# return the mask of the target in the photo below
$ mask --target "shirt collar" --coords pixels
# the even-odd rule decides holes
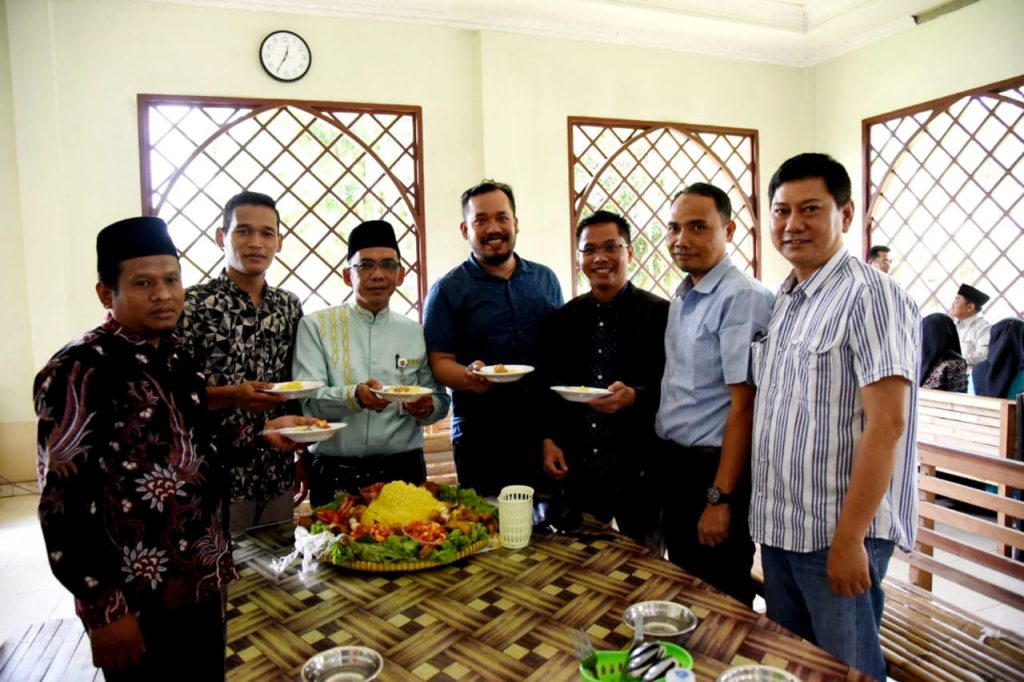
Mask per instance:
[[[794,270],[784,281],[781,288],[785,294],[793,294],[799,291],[808,297],[813,296],[816,291],[822,288],[827,281],[849,260],[850,254],[843,244],[830,259],[802,282],[798,282]]]
[[[677,287],[676,296],[682,298],[692,290],[705,295],[712,293],[715,289],[726,273],[732,266],[731,259],[726,255],[695,284],[692,275],[687,275],[681,284]]]
[[[151,337],[147,337],[142,335],[138,332],[123,325],[114,318],[112,312],[108,310],[106,314],[106,318],[101,326],[104,330],[112,335],[122,339],[131,344],[137,346],[150,350],[154,350],[154,346],[151,343]],[[161,338],[159,347],[165,347],[168,342],[175,344],[177,343],[177,337],[173,332]]]
[[[234,282],[228,275],[225,267],[221,272],[217,279],[218,283],[225,288],[232,294],[245,299],[251,302],[251,296]],[[261,299],[265,300],[270,289],[265,280],[261,292]]]
[[[966,327],[971,325],[982,318],[982,316],[980,312],[962,320],[954,320],[956,326],[958,327],[962,326]]]
[[[600,310],[613,310],[618,307],[621,302],[625,297],[633,285],[627,280],[625,285],[608,301],[603,303],[599,301],[589,292],[585,300],[590,307]]]
[[[349,308],[351,313],[359,317],[370,324],[381,323],[388,321],[390,317],[390,308],[386,307],[375,315],[375,314],[359,306],[354,300],[346,304]]]
[[[498,277],[486,271],[479,263],[476,259],[474,254],[471,252],[466,261],[469,273],[477,280],[494,279],[504,280],[504,278]],[[516,262],[516,267],[509,279],[513,279],[521,273],[528,275],[532,269],[532,265],[524,259],[520,258],[514,251],[512,255]]]

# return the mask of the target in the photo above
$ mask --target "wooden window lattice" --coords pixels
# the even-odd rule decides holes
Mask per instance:
[[[865,165],[865,243],[890,245],[895,257],[891,274],[921,307],[924,314],[947,310],[962,282],[975,286],[993,297],[984,310],[991,321],[1024,313],[1024,150],[1024,76],[865,120],[863,125]]]
[[[164,218],[182,255],[183,282],[189,286],[219,274],[224,256],[215,241],[215,231],[221,223],[223,203],[242,190],[262,192],[276,198],[284,244],[268,275],[268,280],[299,295],[307,312],[342,303],[353,295],[342,279],[348,234],[363,220],[387,219],[395,228],[407,277],[392,299],[392,309],[419,320],[425,291],[425,248],[419,226],[423,224],[422,191],[421,115],[419,107],[387,106],[248,99],[140,95],[139,110],[144,213]]]
[[[679,124],[569,117],[571,241],[574,267],[574,292],[587,291],[588,284],[576,257],[575,228],[581,218],[601,208],[623,214],[634,228],[633,240],[634,258],[629,271],[630,280],[640,288],[671,298],[682,279],[682,275],[672,262],[665,243],[667,232],[666,224],[673,194],[695,182],[708,182],[726,191],[732,203],[736,228],[728,252],[738,266],[754,275],[759,276],[757,189],[757,134],[756,130],[703,127]]]

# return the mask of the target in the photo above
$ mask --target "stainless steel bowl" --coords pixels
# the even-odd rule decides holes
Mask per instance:
[[[346,646],[329,649],[312,657],[302,666],[301,677],[302,682],[366,682],[376,679],[383,667],[383,659],[379,653],[370,648],[357,646]]]
[[[799,678],[785,670],[763,665],[747,665],[730,668],[717,677],[717,682],[801,682]]]
[[[660,639],[668,639],[681,637],[693,631],[698,625],[698,619],[691,609],[680,604],[664,601],[649,601],[634,604],[628,607],[623,615],[623,621],[629,627],[634,629],[637,615],[643,613],[643,630],[645,638]]]

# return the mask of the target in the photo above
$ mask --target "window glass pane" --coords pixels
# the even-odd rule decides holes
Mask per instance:
[[[604,125],[570,120],[570,153],[572,164],[572,229],[580,219],[601,208],[623,214],[636,231],[633,241],[634,259],[629,268],[630,281],[642,288],[670,298],[681,281],[681,276],[671,261],[665,245],[666,231],[664,225],[673,195],[684,187],[695,182],[711,182],[729,193],[737,226],[729,252],[740,267],[756,275],[755,246],[758,232],[757,213],[752,198],[756,191],[757,171],[754,163],[756,131],[724,133],[698,127],[667,123],[651,125],[626,121],[609,121]],[[587,280],[577,271],[575,281],[575,291],[587,291]]]
[[[222,267],[222,253],[213,239],[225,200],[244,189],[266,193],[277,200],[284,240],[282,250],[268,274],[268,280],[299,295],[307,312],[346,301],[352,294],[340,275],[350,230],[364,219],[386,219],[396,227],[403,264],[410,272],[394,300],[396,310],[417,320],[421,316],[423,277],[418,264],[420,237],[417,225],[422,224],[419,127],[419,108],[384,108],[354,111],[328,105],[240,100],[230,105],[208,103],[201,98],[145,97],[140,120],[146,147],[144,176],[149,178],[145,211],[167,219],[175,243],[182,252],[183,280],[187,286],[217,275]]]
[[[897,252],[891,275],[905,287],[926,313],[947,309],[960,283],[974,284],[993,296],[985,311],[991,321],[1024,313],[1024,277],[1020,263],[1024,262],[1024,79],[1008,88],[980,90],[958,98],[920,106],[920,110],[870,122],[866,139],[869,177],[865,179],[870,195],[868,220],[870,244],[890,244]]]

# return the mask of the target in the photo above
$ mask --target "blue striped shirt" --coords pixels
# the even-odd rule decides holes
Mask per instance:
[[[665,340],[666,360],[655,427],[660,437],[687,447],[718,447],[722,445],[726,419],[731,405],[730,385],[748,382],[750,375],[750,342],[766,331],[772,308],[772,294],[764,285],[735,266],[726,256],[694,285],[692,277],[688,275],[678,289],[670,307]]]
[[[757,389],[753,432],[750,528],[754,541],[789,551],[808,552],[830,547],[850,481],[854,456],[865,425],[861,388],[892,375],[909,380],[907,428],[899,440],[893,477],[866,535],[891,540],[907,551],[913,546],[917,523],[916,434],[917,367],[920,342],[920,317],[917,306],[893,280],[852,256],[843,247],[827,263],[801,283],[791,273],[777,294],[767,335],[753,344],[753,369]]]

